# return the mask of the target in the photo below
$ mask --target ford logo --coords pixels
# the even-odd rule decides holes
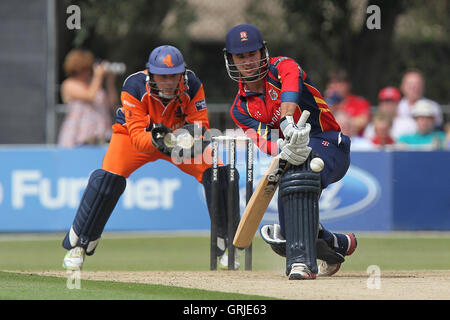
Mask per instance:
[[[320,213],[320,220],[325,221],[359,213],[376,203],[381,194],[379,184],[376,178],[366,171],[355,166],[351,165],[344,178],[337,182],[328,186],[322,193],[319,203]],[[262,224],[278,223],[278,189],[274,195],[262,220]],[[240,191],[240,197],[241,213],[245,208],[245,186],[241,182]],[[261,176],[253,183],[255,189],[261,177]]]
[[[374,204],[380,196],[380,187],[378,181],[369,173],[355,166],[351,166],[344,178],[337,182],[328,186],[322,193],[319,203],[321,221],[339,218],[360,212]]]

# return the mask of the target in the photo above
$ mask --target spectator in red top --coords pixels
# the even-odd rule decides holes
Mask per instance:
[[[352,126],[355,128],[357,135],[362,136],[363,132],[370,120],[370,102],[365,98],[351,94],[351,83],[346,72],[342,70],[330,73],[329,80],[325,94],[325,99],[330,106],[332,111],[343,111],[350,115],[352,122]]]

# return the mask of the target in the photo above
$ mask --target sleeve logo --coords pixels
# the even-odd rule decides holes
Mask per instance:
[[[276,91],[272,88],[269,91],[269,95],[271,99],[272,100],[276,100],[278,97],[278,95]]]
[[[208,106],[206,106],[206,102],[205,99],[202,99],[202,100],[195,102],[196,107],[197,111],[199,111],[204,109]]]

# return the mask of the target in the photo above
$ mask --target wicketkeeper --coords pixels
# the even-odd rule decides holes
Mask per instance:
[[[77,270],[81,269],[86,255],[93,255],[105,226],[126,186],[126,179],[136,170],[142,166],[160,159],[171,162],[184,172],[192,176],[204,185],[208,205],[210,209],[211,197],[211,149],[203,138],[209,128],[208,112],[202,83],[192,71],[187,69],[181,52],[173,46],[165,45],[156,48],[150,53],[146,69],[132,74],[125,80],[121,93],[122,107],[118,109],[112,137],[105,155],[101,169],[95,170],[91,175],[72,224],[62,243],[63,247],[68,250],[64,258],[63,265],[66,269]],[[221,256],[221,264],[227,268],[225,253],[228,241],[226,237],[227,225],[227,202],[223,201],[217,214],[218,220],[218,256]],[[238,184],[229,187],[226,166],[219,165],[221,199],[226,199],[228,188],[238,188]],[[193,139],[193,144],[177,144],[179,137],[187,136]],[[176,139],[167,139],[172,133]],[[239,204],[239,199],[235,199],[234,203]],[[240,210],[234,210],[238,215]],[[237,198],[240,193],[235,192]]]
[[[241,24],[230,29],[226,36],[226,46],[224,50],[225,63],[229,76],[239,84],[238,92],[230,111],[233,121],[250,136],[262,151],[272,155],[280,154],[281,158],[292,164],[282,177],[280,182],[278,203],[280,224],[262,226],[261,233],[264,240],[269,243],[276,253],[286,257],[286,274],[291,279],[313,279],[317,276],[330,276],[338,271],[345,256],[352,254],[357,245],[355,235],[333,233],[323,228],[319,222],[319,213],[318,202],[322,189],[342,178],[347,171],[350,163],[350,138],[342,134],[339,126],[319,91],[310,80],[304,70],[292,59],[284,56],[270,57],[266,44],[257,28],[248,24]],[[312,151],[325,162],[324,169],[319,173],[312,172],[309,166]],[[311,114],[305,127],[297,127],[297,123],[303,110],[308,110]],[[280,140],[272,141],[272,129],[279,130]],[[322,259],[322,263],[317,267],[316,258]]]

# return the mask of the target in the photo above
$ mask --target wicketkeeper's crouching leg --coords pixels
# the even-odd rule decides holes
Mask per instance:
[[[70,230],[66,235],[61,245],[69,251],[64,260],[63,266],[68,269],[81,269],[84,258],[84,254],[90,255],[94,254],[95,250],[105,226],[121,195],[124,191],[126,186],[126,179],[122,176],[101,169],[93,171],[90,177]]]
[[[218,237],[217,240],[217,256],[223,258],[220,262],[223,268],[227,267],[227,257],[225,253],[229,243],[232,243],[233,239],[228,239],[228,234],[227,230],[228,222],[228,194],[229,188],[234,188],[235,192],[233,192],[234,198],[232,202],[234,206],[233,212],[234,214],[234,230],[236,230],[240,220],[239,195],[239,173],[236,169],[235,174],[234,185],[229,186],[229,165],[218,167],[219,177],[219,195],[218,199],[219,203],[218,208],[218,212],[216,212],[217,230]],[[209,215],[211,216],[212,212],[212,168],[208,168],[203,174],[202,182],[205,192]],[[239,263],[236,258],[235,263],[235,269],[239,268]],[[238,258],[239,254],[239,250],[235,250],[235,257]]]

